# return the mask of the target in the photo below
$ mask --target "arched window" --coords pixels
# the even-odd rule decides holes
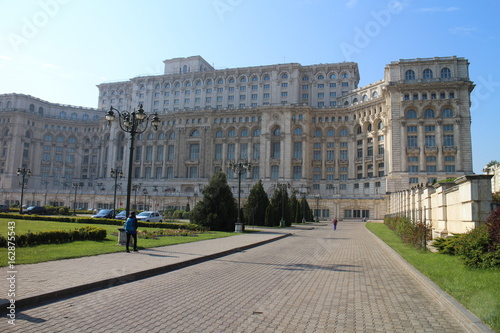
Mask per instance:
[[[253,76],[251,79],[252,82],[257,82],[259,80],[257,76]]]
[[[430,109],[427,109],[426,111],[425,109],[424,118],[433,118],[435,117],[435,113],[434,110]]]
[[[171,140],[175,139],[175,132],[171,132],[169,135],[169,140]]]
[[[372,123],[368,124],[367,131],[370,132],[372,131],[372,124],[370,124]]]
[[[415,73],[414,71],[410,69],[405,72],[405,80],[415,80]]]
[[[77,114],[76,113],[72,113],[71,115],[71,119],[73,120],[77,120],[78,118]]]
[[[161,89],[161,85],[160,84],[156,84],[155,87],[156,90],[160,90]]]
[[[145,86],[143,85],[141,85],[140,88],[141,91],[145,90]]]
[[[255,129],[253,133],[254,138],[255,137],[259,137],[260,135],[260,129]]]
[[[73,144],[77,143],[76,142],[76,138],[75,137],[71,137],[68,139],[68,143]]]
[[[59,113],[59,118],[64,119],[66,119],[66,112],[62,111]]]
[[[166,83],[164,86],[165,89],[170,89],[171,87],[170,83]]]
[[[203,84],[201,80],[197,80],[195,83],[196,86],[201,86]]]
[[[272,132],[273,136],[279,136],[281,133],[280,127],[276,127]]]
[[[417,118],[417,114],[415,110],[408,110],[406,114],[406,118],[409,119],[415,119]]]
[[[358,99],[356,98],[353,99],[353,104],[357,103],[358,101]]]
[[[451,72],[449,68],[446,67],[441,69],[441,78],[451,78]]]
[[[270,76],[269,75],[265,75],[267,76],[264,76],[264,81],[269,81],[270,80]]]
[[[11,101],[7,101],[6,106],[7,110],[8,109],[12,108],[12,102]]]
[[[453,116],[453,112],[450,108],[446,108],[444,109],[443,109],[442,113],[442,117],[445,118],[452,118]]]
[[[346,100],[344,103],[345,106],[348,106],[349,104],[348,100],[347,102]]]
[[[375,91],[372,93],[372,97],[376,98],[377,96],[378,98],[378,93],[379,92]]]
[[[184,85],[185,87],[189,87],[193,85],[192,84],[191,81],[186,81]]]
[[[313,134],[313,137],[321,137],[322,135],[322,131],[320,129],[316,129]]]
[[[330,74],[330,79],[336,79],[337,77],[337,75],[335,74]]]
[[[357,135],[358,134],[362,134],[362,130],[361,126],[358,126],[356,130]]]
[[[223,137],[223,133],[222,130],[218,130],[216,133],[216,138],[222,138]]]
[[[82,117],[82,120],[87,121],[89,120],[89,115],[88,114],[84,114]]]
[[[248,135],[248,131],[247,129],[243,129],[240,134],[241,137],[247,137]]]
[[[235,131],[236,130],[232,129],[230,131],[229,129],[228,136],[229,137],[235,137]]]
[[[184,65],[182,71],[183,73],[187,73],[188,71],[188,66],[186,65]]]
[[[34,112],[35,111],[35,107],[34,104],[30,104],[29,106],[29,110],[30,112]]]
[[[243,77],[240,78],[240,82],[247,82],[247,78],[243,76]]]
[[[365,93],[362,97],[363,102],[364,101],[367,101],[368,97]]]
[[[64,143],[65,141],[64,137],[62,136],[57,136],[56,141],[59,143]]]
[[[224,82],[224,80],[222,79],[218,79],[217,84],[223,84]]]
[[[296,127],[294,130],[294,135],[302,135],[303,133],[302,128],[300,127]]]
[[[342,78],[349,78],[349,74],[347,73],[343,73],[342,76]]]
[[[329,129],[326,134],[327,137],[332,137],[336,134],[335,133],[333,129]]]
[[[192,131],[190,135],[190,137],[198,137],[200,136],[199,131],[195,129],[195,130]]]
[[[44,141],[51,142],[52,142],[53,138],[52,135],[48,134],[47,133],[44,137]]]
[[[324,80],[325,76],[324,78],[324,75],[320,74],[322,75],[318,75],[318,80]]]
[[[28,131],[25,132],[25,137],[28,138],[32,137],[31,136],[30,132]]]
[[[210,79],[209,78],[206,82],[207,85],[212,85],[213,83],[214,82]]]
[[[381,121],[379,121],[377,127],[379,130],[383,128],[383,122]]]
[[[348,135],[348,133],[347,129],[344,128],[340,130],[340,136],[344,137]]]
[[[148,133],[147,138],[147,140],[154,140],[154,134],[152,133]]]
[[[165,140],[166,136],[164,132],[160,132],[158,135],[158,139],[161,140]]]
[[[44,111],[43,107],[39,107],[38,109],[38,113],[39,115],[43,115]]]
[[[425,69],[423,72],[423,79],[432,79],[433,77],[433,73],[431,69]]]
[[[307,76],[303,76],[302,78],[302,81],[309,81],[309,76],[305,75]]]
[[[287,73],[283,73],[281,76],[282,79],[288,79],[288,74]]]

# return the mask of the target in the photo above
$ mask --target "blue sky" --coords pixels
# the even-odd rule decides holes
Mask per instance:
[[[476,87],[472,94],[472,128],[474,171],[480,173],[484,165],[492,160],[500,160],[499,138],[500,112],[500,0],[471,1],[385,0],[146,0],[139,1],[114,0],[0,0],[1,19],[0,24],[0,93],[24,93],[52,102],[91,107],[97,107],[97,83],[124,80],[143,74],[160,74],[163,70],[162,60],[199,54],[217,68],[244,67],[290,62],[296,62],[306,65],[354,60],[360,65],[360,86],[382,79],[385,65],[399,59],[457,55],[470,61],[470,76]]]

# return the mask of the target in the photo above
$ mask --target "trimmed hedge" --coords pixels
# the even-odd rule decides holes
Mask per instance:
[[[34,233],[30,233],[18,235],[15,236],[15,243],[17,247],[25,247],[46,244],[58,244],[76,241],[89,240],[97,241],[104,240],[107,234],[106,229],[87,226],[81,228],[70,230],[61,230],[45,231]],[[0,247],[7,247],[8,243],[7,238],[0,235]]]
[[[409,244],[418,249],[426,250],[426,245],[424,241],[426,239],[430,239],[430,228],[420,221],[415,223],[409,219],[405,217],[387,217],[387,215],[384,219],[384,223],[392,230],[398,235],[403,242]]]

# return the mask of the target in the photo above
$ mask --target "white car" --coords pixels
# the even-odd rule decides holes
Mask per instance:
[[[138,221],[149,222],[161,222],[163,221],[163,217],[158,212],[152,211],[145,211],[140,213],[136,216]]]

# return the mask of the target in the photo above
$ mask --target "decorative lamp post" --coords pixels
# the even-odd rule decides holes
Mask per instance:
[[[286,222],[284,218],[284,202],[285,204],[284,197],[284,191],[291,187],[290,183],[277,183],[277,187],[280,189],[281,193],[282,212],[282,217],[280,221],[280,227],[284,227],[286,226]]]
[[[141,183],[137,183],[139,184],[134,184],[132,187],[133,192],[134,190],[134,206],[136,210],[137,208],[137,192],[140,188],[141,187]]]
[[[316,222],[319,222],[319,202],[320,198],[321,198],[319,194],[317,194],[316,196],[315,194],[316,204]]]
[[[115,118],[115,111],[118,115],[118,122],[121,129],[130,134],[130,142],[129,165],[127,181],[127,188],[126,211],[127,217],[130,213],[130,203],[132,187],[132,178],[133,158],[135,135],[138,133],[142,133],[147,130],[149,123],[157,131],[160,122],[157,112],[148,116],[144,111],[141,103],[138,110],[130,111],[120,111],[112,106],[110,108],[106,115],[106,119],[110,124]]]
[[[123,173],[122,170],[115,169],[111,168],[110,174],[111,172],[111,177],[114,178],[114,196],[113,207],[114,215],[116,215],[116,206],[117,188],[117,182],[118,178],[122,178],[123,177]]]
[[[77,190],[79,186],[80,188],[80,183],[76,182],[75,181],[72,185],[73,188],[75,188],[74,198],[73,209],[74,207],[73,212],[73,216],[76,216],[76,202]]]
[[[50,182],[46,180],[42,180],[42,185],[45,185],[44,201],[44,206],[48,205],[47,204],[47,187],[49,183]]]
[[[241,175],[251,170],[251,166],[248,161],[242,161],[236,162],[231,160],[228,164],[228,168],[230,169],[237,174],[238,178],[238,214],[237,221],[235,227],[235,232],[243,232],[244,230],[244,226],[241,220],[240,214],[241,214],[240,210],[241,190]]]
[[[147,210],[147,198],[148,192],[146,188],[143,189],[144,199],[144,203],[143,210]]]
[[[20,184],[21,188],[20,210],[20,214],[22,214],[23,204],[24,189],[27,185],[28,184],[26,180],[25,182],[25,176],[29,177],[31,176],[31,172],[30,169],[22,168],[18,168],[17,173],[18,176],[22,176],[22,180]]]

